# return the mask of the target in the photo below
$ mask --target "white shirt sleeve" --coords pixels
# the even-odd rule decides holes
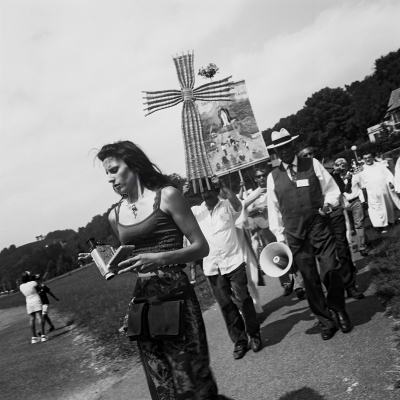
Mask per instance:
[[[199,208],[201,207],[197,206],[192,206],[191,209],[192,212],[195,217],[196,217],[199,211]]]
[[[225,199],[220,201],[222,203],[225,210],[232,218],[234,222],[240,217],[242,209],[242,206],[240,211],[235,211],[232,205],[229,200]]]
[[[272,173],[270,173],[267,178],[267,197],[268,211],[269,227],[272,233],[275,235],[278,242],[285,241],[284,233],[284,226],[282,220],[282,214],[281,214],[278,201],[276,197],[274,179],[273,181]]]
[[[351,191],[351,193],[343,193],[347,200],[352,200],[358,197],[359,197],[360,201],[363,202],[365,201],[361,188],[360,178],[360,174],[354,174],[352,178]]]
[[[313,165],[315,173],[318,178],[320,182],[322,192],[324,199],[324,203],[328,203],[335,207],[339,205],[339,198],[341,193],[338,186],[332,176],[328,172],[321,164],[321,163],[313,157]]]

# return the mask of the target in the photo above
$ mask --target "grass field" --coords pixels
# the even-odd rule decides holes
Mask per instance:
[[[369,229],[367,232],[372,243],[373,250],[370,253],[370,269],[373,276],[373,280],[376,294],[386,306],[386,314],[394,319],[393,327],[398,360],[397,373],[393,370],[394,386],[400,390],[400,294],[400,223],[391,228],[384,237],[373,229]]]
[[[69,325],[73,324],[78,325],[90,336],[92,340],[102,348],[101,356],[127,358],[136,353],[136,342],[131,342],[122,334],[118,332],[122,324],[136,281],[136,274],[125,274],[106,281],[99,272],[96,266],[93,264],[73,273],[45,283],[60,300],[59,302],[49,297],[51,306],[49,314],[51,318],[51,309],[55,309],[58,313],[62,315]],[[197,269],[198,276],[195,288],[203,311],[213,304],[214,300],[206,280],[199,268]],[[0,301],[0,309],[4,309],[21,306],[25,306],[25,297],[19,293],[11,296],[3,297]],[[189,267],[185,273],[189,274]]]

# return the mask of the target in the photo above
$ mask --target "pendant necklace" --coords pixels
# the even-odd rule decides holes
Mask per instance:
[[[143,193],[137,200],[137,201],[131,204],[129,204],[127,203],[128,208],[130,208],[130,209],[133,214],[135,219],[136,219],[138,211],[138,209],[136,205],[145,195],[146,193],[146,188]]]

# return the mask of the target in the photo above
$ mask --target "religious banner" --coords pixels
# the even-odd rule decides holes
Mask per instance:
[[[201,119],[203,140],[209,161],[212,169],[215,174],[220,175],[233,171],[244,168],[261,161],[269,157],[263,138],[258,128],[251,106],[244,79],[242,81],[231,83],[230,101],[221,100],[219,101],[202,101],[200,100],[196,102]]]
[[[195,78],[194,71],[194,52],[177,56],[173,58],[181,88],[180,90],[145,91],[144,101],[146,116],[163,109],[172,107],[183,102],[182,115],[182,129],[184,145],[186,170],[188,179],[193,185],[194,193],[197,193],[197,184],[202,193],[205,189],[210,189],[210,184],[209,179],[213,173],[205,147],[203,140],[202,127],[196,102],[216,102],[220,101],[229,102],[231,99],[230,93],[231,87],[230,77],[217,81],[204,84],[194,89]],[[207,187],[204,188],[202,182],[204,178]]]

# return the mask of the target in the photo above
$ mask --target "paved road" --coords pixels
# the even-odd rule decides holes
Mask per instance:
[[[233,346],[227,334],[220,311],[217,306],[212,307],[204,315],[209,341],[212,366],[221,394],[235,400],[334,400],[338,399],[361,400],[386,400],[395,398],[395,394],[390,389],[390,371],[394,363],[394,355],[391,349],[391,320],[383,315],[384,309],[369,287],[370,275],[365,260],[359,259],[357,264],[359,271],[357,284],[367,297],[363,300],[347,299],[347,310],[355,326],[351,333],[344,334],[339,331],[330,341],[322,341],[318,329],[314,327],[316,320],[310,312],[306,301],[298,301],[295,296],[281,297],[282,290],[277,279],[266,278],[266,286],[261,288],[264,313],[258,315],[262,324],[261,333],[265,346],[260,353],[249,352],[243,359],[235,361],[232,356]],[[140,368],[126,375],[124,379],[104,391],[96,398],[100,400],[150,400],[144,373]]]

